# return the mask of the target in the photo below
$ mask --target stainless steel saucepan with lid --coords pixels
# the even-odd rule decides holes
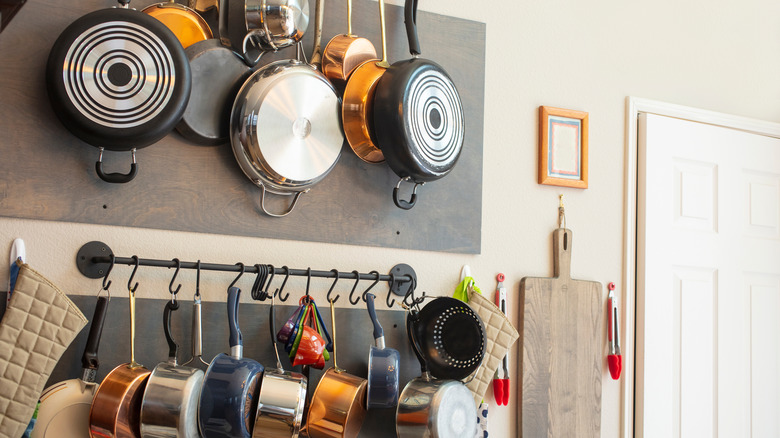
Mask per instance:
[[[320,47],[321,19],[316,19],[314,47],[315,58],[311,65],[301,60],[302,50],[299,45],[298,58],[274,62],[262,67],[250,76],[239,91],[232,109],[230,121],[230,138],[233,151],[239,165],[246,176],[261,189],[261,209],[271,217],[281,217],[291,213],[301,196],[329,173],[339,159],[344,141],[340,120],[341,101],[334,87],[317,68],[316,55],[321,53]],[[279,195],[294,196],[289,208],[281,214],[268,212],[265,205],[266,191]],[[321,16],[323,1],[318,0],[317,14]]]

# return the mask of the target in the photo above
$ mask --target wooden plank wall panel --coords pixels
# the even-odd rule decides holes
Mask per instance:
[[[139,174],[134,181],[119,186],[102,182],[93,172],[98,150],[73,136],[61,124],[50,107],[45,89],[44,69],[50,48],[63,29],[74,20],[91,11],[114,5],[108,0],[29,0],[0,37],[0,215],[14,217],[312,241],[479,254],[481,243],[481,197],[483,134],[485,24],[423,12],[417,14],[423,56],[440,63],[451,75],[460,92],[466,117],[466,142],[457,166],[449,176],[419,188],[418,204],[408,212],[395,207],[390,196],[398,178],[386,165],[363,164],[345,144],[340,162],[327,177],[304,196],[291,216],[279,220],[260,213],[259,190],[240,171],[229,145],[208,147],[190,144],[174,131],[156,144],[138,151]],[[409,58],[401,6],[387,5],[388,53],[391,62]],[[353,31],[380,45],[376,1],[354,0]],[[326,7],[323,47],[331,37],[346,30],[346,2],[329,2]],[[130,153],[107,152],[104,159],[106,172],[128,171]],[[265,56],[263,63],[294,55],[294,49]],[[131,5],[139,9],[153,2],[134,0]],[[307,51],[311,49],[311,25],[305,41]],[[403,185],[407,200],[411,185]]]

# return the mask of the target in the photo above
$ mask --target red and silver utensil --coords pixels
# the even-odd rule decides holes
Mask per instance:
[[[619,342],[618,321],[618,313],[616,300],[614,294],[615,284],[611,281],[608,285],[609,292],[608,297],[609,316],[608,321],[609,325],[608,336],[609,343],[608,366],[613,380],[619,380],[622,368],[622,360]]]
[[[493,381],[494,397],[498,405],[508,405],[510,388],[508,360],[508,355],[505,355],[502,361],[502,366],[496,370]],[[506,298],[506,290],[503,284],[505,277],[503,273],[498,273],[497,278],[498,283],[495,295],[496,305],[505,316],[507,311]]]

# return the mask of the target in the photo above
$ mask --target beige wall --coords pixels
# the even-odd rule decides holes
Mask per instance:
[[[604,283],[615,281],[621,294],[625,288],[622,277],[625,128],[625,98],[631,95],[771,121],[780,121],[780,3],[773,0],[723,1],[662,0],[656,1],[592,1],[570,0],[477,2],[462,0],[422,0],[420,9],[487,22],[482,254],[473,256],[175,232],[8,219],[0,219],[0,254],[6,254],[12,240],[18,236],[26,241],[29,262],[69,293],[94,294],[100,282],[83,278],[74,266],[75,251],[86,241],[99,240],[109,243],[117,254],[226,263],[248,261],[314,268],[387,272],[395,263],[408,263],[416,269],[421,289],[433,294],[450,294],[463,264],[469,264],[479,286],[492,291],[497,271],[507,274],[511,317],[517,322],[518,284],[523,275],[551,276],[551,232],[556,225],[558,194],[564,192],[568,227],[574,231],[572,276]],[[590,112],[590,188],[584,191],[536,185],[537,106],[548,105]],[[605,371],[603,379],[602,437],[620,437],[620,387]],[[515,437],[517,400],[513,398],[509,407],[492,407],[489,420],[491,437]],[[162,297],[166,293],[170,273],[158,268],[139,271],[141,297]],[[210,273],[203,275],[202,290],[208,300],[220,300],[230,275]],[[182,272],[186,295],[192,292],[194,272]],[[116,268],[117,281],[126,281],[129,267]],[[7,278],[5,263],[0,263],[0,278]],[[435,59],[435,47],[428,47],[425,54]],[[515,350],[511,362],[514,370],[517,363]]]

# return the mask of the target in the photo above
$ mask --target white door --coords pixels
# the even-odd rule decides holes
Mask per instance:
[[[635,433],[637,437],[701,438],[705,437],[780,438],[780,139],[652,114],[641,114],[638,125],[637,214],[637,345]]]

